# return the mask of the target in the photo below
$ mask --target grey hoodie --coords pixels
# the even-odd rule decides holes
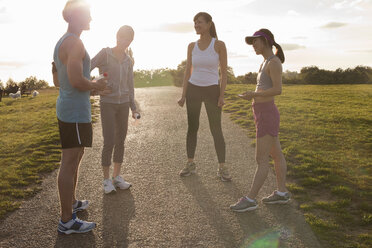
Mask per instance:
[[[106,72],[108,75],[108,84],[112,89],[112,93],[108,95],[99,97],[101,102],[110,103],[120,104],[129,102],[131,110],[135,112],[136,108],[134,97],[134,93],[133,70],[133,62],[129,56],[125,56],[122,61],[118,61],[116,57],[113,54],[111,48],[107,47],[102,49],[91,61],[91,70],[97,67],[99,69],[99,73],[102,74]]]

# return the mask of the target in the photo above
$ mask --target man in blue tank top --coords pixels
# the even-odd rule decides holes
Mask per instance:
[[[75,191],[77,182],[77,176],[78,168],[84,152],[84,147],[92,147],[92,130],[91,117],[90,90],[104,90],[106,86],[106,79],[99,80],[95,82],[90,81],[90,58],[80,38],[80,36],[83,30],[89,30],[91,18],[88,4],[82,0],[68,0],[63,11],[63,16],[68,25],[67,33],[63,35],[57,43],[54,52],[53,77],[57,82],[54,83],[60,87],[56,109],[62,148],[62,153],[61,164],[58,176],[58,187],[61,206],[61,218],[58,225],[58,232],[67,234],[88,232],[95,228],[96,224],[92,222],[88,222],[80,220],[76,217],[76,212],[86,209],[89,203],[86,200],[80,201],[76,199]]]

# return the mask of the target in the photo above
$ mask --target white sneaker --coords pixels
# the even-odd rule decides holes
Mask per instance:
[[[115,176],[117,177],[113,178],[113,183],[116,188],[125,189],[129,189],[132,185],[128,182],[127,182],[120,176]]]
[[[105,179],[103,182],[104,189],[104,193],[107,194],[114,192],[116,192],[116,190],[113,184],[111,179]]]

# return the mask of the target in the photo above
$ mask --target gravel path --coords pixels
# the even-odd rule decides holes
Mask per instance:
[[[256,166],[254,159],[254,149],[249,145],[251,141],[242,129],[230,121],[228,114],[223,114],[223,127],[227,150],[227,162],[234,181],[226,184],[216,178],[217,158],[204,107],[201,116],[196,155],[197,175],[186,178],[179,178],[178,173],[185,163],[186,155],[185,147],[187,124],[186,109],[178,107],[176,103],[181,93],[180,88],[170,87],[153,88],[136,89],[136,97],[142,113],[142,119],[140,125],[134,127],[132,119],[126,142],[125,160],[122,172],[125,179],[134,185],[129,191],[121,191],[111,195],[104,195],[102,187],[102,174],[100,164],[100,155],[102,144],[101,126],[98,121],[94,126],[94,139],[93,148],[86,150],[80,170],[78,196],[91,202],[89,209],[78,214],[79,218],[97,222],[97,228],[92,232],[85,234],[59,235],[56,230],[59,217],[59,205],[56,184],[57,170],[45,178],[42,185],[43,190],[31,199],[23,203],[21,208],[10,215],[0,223],[0,247],[163,247],[295,247],[321,247],[303,216],[297,209],[297,204],[292,201],[290,205],[274,206],[261,205],[256,211],[248,213],[232,213],[228,207],[248,191]],[[271,193],[275,187],[275,178],[272,171],[260,193],[259,198]]]

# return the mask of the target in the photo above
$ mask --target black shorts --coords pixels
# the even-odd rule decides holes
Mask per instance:
[[[59,130],[62,149],[72,148],[79,147],[92,147],[92,138],[93,134],[92,129],[92,124],[90,123],[68,123],[61,121],[58,119]]]

